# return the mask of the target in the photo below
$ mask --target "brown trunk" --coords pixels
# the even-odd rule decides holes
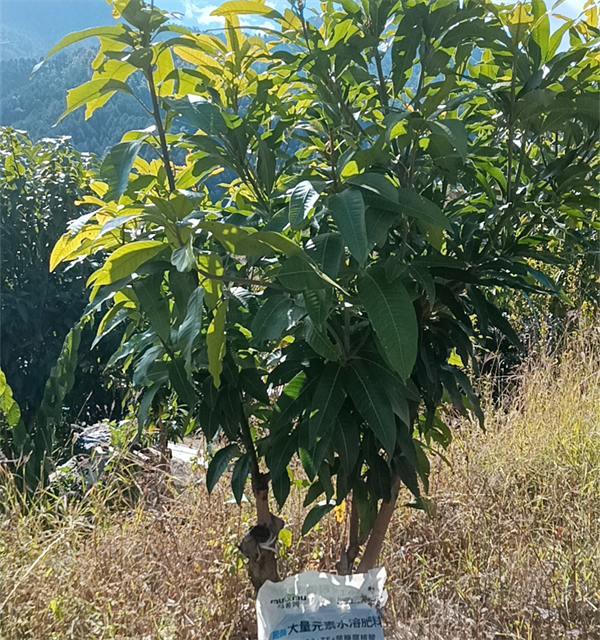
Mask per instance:
[[[395,506],[400,485],[400,480],[397,476],[392,491],[392,498],[390,502],[382,503],[377,516],[366,548],[357,569],[357,573],[364,573],[375,567],[380,554],[385,537]]]
[[[276,546],[279,532],[284,524],[282,520],[270,512],[268,501],[268,475],[260,473],[252,473],[252,487],[256,503],[257,525],[250,529],[239,546],[240,550],[248,560],[248,571],[249,577],[256,591],[268,580],[275,582],[279,581],[277,566]]]
[[[352,500],[350,518],[350,524],[348,540],[348,547],[342,550],[340,554],[340,559],[336,566],[337,571],[339,575],[352,575],[353,564],[358,554],[360,546],[358,537],[359,523],[358,510]]]

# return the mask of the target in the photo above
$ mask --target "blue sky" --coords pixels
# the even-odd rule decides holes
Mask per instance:
[[[169,11],[181,13],[184,17],[182,21],[187,24],[201,27],[202,28],[216,28],[221,26],[221,21],[217,18],[210,15],[212,11],[218,7],[220,3],[212,0],[156,0],[157,5]],[[586,0],[565,0],[556,10],[556,12],[569,17],[576,17],[582,10]],[[287,0],[267,0],[265,3],[278,9],[282,9],[289,5]],[[311,4],[316,5],[316,2],[308,2]]]

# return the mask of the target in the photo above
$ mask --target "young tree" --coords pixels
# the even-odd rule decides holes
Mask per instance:
[[[98,208],[57,243],[50,268],[86,255],[103,255],[102,266],[88,279],[94,309],[107,308],[98,328],[99,338],[119,327],[124,337],[112,360],[130,372],[139,397],[139,429],[155,418],[168,400],[182,407],[186,433],[200,426],[208,441],[225,441],[206,471],[209,491],[231,464],[233,494],[239,502],[250,477],[258,521],[242,543],[254,586],[278,577],[273,543],[283,522],[272,513],[271,493],[280,508],[291,490],[290,459],[297,454],[311,483],[306,493],[304,534],[337,504],[350,503],[350,533],[338,563],[339,572],[366,571],[376,564],[402,483],[415,495],[414,506],[426,506],[430,454],[452,438],[438,411],[445,401],[484,420],[471,380],[478,375],[478,354],[498,330],[518,345],[518,337],[495,303],[495,291],[562,293],[539,266],[557,259],[557,246],[597,225],[598,56],[595,6],[551,34],[548,11],[542,0],[511,6],[452,0],[374,0],[327,2],[308,20],[302,1],[281,13],[255,0],[228,1],[213,13],[224,18],[223,38],[168,24],[168,14],[139,0],[112,0],[120,24],[69,35],[50,52],[92,35],[101,39],[93,80],[68,92],[66,113],[85,105],[87,117],[117,92],[134,93],[126,81],[138,69],[146,78],[155,127],[126,134],[104,159],[95,196],[84,199]],[[263,40],[239,20],[249,14],[271,22]],[[138,153],[149,147],[157,158],[147,162]],[[559,49],[564,34],[569,34],[570,49]],[[188,64],[175,66],[173,54]],[[187,130],[172,127],[183,119]]]

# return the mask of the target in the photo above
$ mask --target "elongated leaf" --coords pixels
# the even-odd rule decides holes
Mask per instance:
[[[330,361],[336,361],[340,356],[340,350],[338,346],[330,341],[325,329],[314,324],[310,318],[306,318],[304,322],[305,328],[306,341],[314,350],[318,354]]]
[[[315,261],[320,267],[325,274],[334,279],[337,277],[344,252],[344,242],[342,236],[338,233],[327,233],[316,236],[307,243],[306,251]]]
[[[351,177],[345,181],[381,198],[397,204],[398,202],[398,189],[385,175],[378,173],[369,172]]]
[[[149,411],[156,395],[161,388],[163,388],[163,383],[153,383],[150,387],[146,387],[143,391],[136,416],[138,424],[138,435],[140,435],[149,422]]]
[[[260,2],[253,0],[232,0],[222,4],[210,14],[213,16],[221,16],[228,17],[232,15],[257,15],[274,19],[283,19],[280,13]]]
[[[318,437],[324,437],[326,433],[333,429],[338,414],[346,398],[346,391],[343,381],[343,368],[336,364],[330,363],[325,368],[319,380],[311,405],[311,416],[309,420],[309,443],[311,447],[316,443]]]
[[[93,285],[98,286],[112,284],[136,271],[140,266],[154,257],[161,251],[168,246],[160,241],[149,240],[130,243],[122,246],[115,250],[109,257],[102,268],[93,273],[88,280],[87,286]]]
[[[331,290],[317,289],[308,289],[303,292],[303,299],[309,316],[315,325],[320,327],[326,320],[331,308]]]
[[[464,161],[466,159],[468,148],[468,136],[463,122],[459,120],[444,119],[428,122],[432,132],[442,135],[449,141]]]
[[[399,197],[400,209],[404,215],[411,217],[444,229],[451,230],[450,222],[436,204],[421,196],[415,191],[408,189],[399,189]]]
[[[299,291],[309,288],[317,289],[330,286],[328,281],[321,277],[315,265],[303,254],[295,254],[286,259],[276,276],[284,286],[290,290]]]
[[[217,452],[212,459],[207,470],[206,479],[207,488],[210,494],[226,469],[231,459],[235,456],[239,454],[239,450],[236,444],[230,444]]]
[[[231,483],[233,494],[237,504],[241,504],[243,496],[245,485],[247,481],[250,469],[251,458],[250,453],[246,453],[239,458],[234,467],[232,475]]]
[[[347,474],[351,473],[357,462],[360,449],[360,445],[358,425],[352,416],[343,412],[337,417],[335,428],[332,440],[334,449],[338,453],[341,463]]]
[[[392,456],[396,442],[396,425],[393,411],[387,394],[377,375],[361,363],[354,363],[348,371],[346,382],[346,388],[350,397],[374,434],[379,440],[387,452]]]
[[[187,307],[187,312],[184,320],[180,326],[177,333],[177,344],[186,363],[186,368],[190,370],[190,364],[192,349],[194,341],[200,333],[202,325],[202,319],[204,292],[203,287],[197,287],[189,297]]]
[[[323,517],[332,510],[334,505],[327,503],[328,504],[314,506],[307,515],[302,526],[301,535],[304,536],[317,524],[318,524]]]
[[[179,113],[193,126],[199,129],[208,135],[225,135],[229,130],[218,106],[215,105],[203,98],[191,94],[179,99],[172,99],[166,98],[164,101],[168,104],[170,108]]]
[[[206,340],[207,344],[208,360],[208,370],[212,377],[215,387],[220,387],[220,377],[223,369],[223,365],[222,361],[225,355],[226,346],[225,323],[227,311],[228,301],[222,299],[217,303],[212,320],[208,328]]]
[[[256,315],[252,323],[251,328],[254,340],[260,343],[265,341],[276,340],[281,336],[283,332],[290,328],[297,321],[297,313],[296,306],[291,298],[283,295],[277,295],[267,299]]]
[[[183,402],[191,409],[195,406],[197,398],[186,368],[185,362],[183,358],[177,358],[168,364],[169,379],[173,388],[182,402]]]
[[[124,82],[114,79],[101,78],[89,81],[67,92],[67,107],[57,120],[57,123],[74,111],[87,104],[104,98],[104,101],[117,92],[127,93],[133,95],[131,88]]]
[[[359,190],[351,188],[329,198],[329,207],[334,221],[343,237],[344,241],[350,252],[362,266],[366,263],[369,251],[366,229],[365,214],[365,208],[363,198]]]
[[[270,399],[267,390],[267,386],[263,381],[261,376],[266,374],[266,372],[259,372],[258,369],[243,369],[239,375],[239,380],[241,388],[248,394],[264,404],[270,404]]]
[[[295,229],[302,224],[311,208],[315,205],[320,195],[315,190],[309,181],[301,181],[293,190],[290,196],[289,207],[289,221],[292,229]]]
[[[201,428],[208,442],[212,442],[219,430],[221,419],[221,414],[220,410],[210,406],[204,399],[200,404],[198,414]],[[210,377],[208,379],[211,386],[214,390],[214,386]]]
[[[271,482],[273,494],[280,509],[283,507],[289,495],[291,482],[288,472],[281,474]]]
[[[136,280],[133,285],[135,292],[143,310],[147,317],[151,326],[164,343],[168,343],[170,339],[170,316],[168,299],[161,294],[162,275],[160,273]]]
[[[55,45],[49,51],[43,61],[34,67],[32,73],[36,72],[48,58],[62,49],[70,45],[91,37],[96,37],[111,38],[111,36],[117,37],[125,33],[126,29],[125,24],[119,24],[112,26],[106,26],[94,27],[71,33],[64,37]]]
[[[297,432],[295,431],[289,435],[285,432],[272,441],[266,455],[266,461],[268,465],[272,480],[278,479],[280,475],[287,473],[286,469],[297,448]]]
[[[101,177],[109,183],[109,189],[105,196],[106,201],[118,200],[125,191],[127,187],[130,173],[134,162],[145,140],[145,137],[135,140],[123,142],[113,146],[103,161],[100,172]]]
[[[378,272],[370,271],[358,280],[358,289],[360,298],[366,309],[371,323],[384,349],[390,363],[403,380],[410,376],[416,359],[418,344],[418,327],[415,311],[410,297],[400,280],[388,283],[382,270]]]

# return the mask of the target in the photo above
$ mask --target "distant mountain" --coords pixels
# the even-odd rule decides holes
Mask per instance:
[[[0,59],[5,60],[23,57],[41,57],[66,34],[90,27],[114,23],[111,10],[105,0],[0,0]]]
[[[152,123],[151,118],[131,96],[117,94],[101,109],[97,110],[89,120],[85,121],[83,108],[71,114],[54,126],[66,106],[66,91],[88,81],[91,76],[90,64],[97,52],[89,47],[69,48],[53,56],[30,80],[31,70],[40,58],[25,58],[2,60],[0,64],[0,125],[8,126],[27,131],[32,139],[36,140],[44,137],[71,136],[75,147],[81,151],[92,152],[102,157],[111,146],[117,143],[127,130],[145,128]],[[141,77],[131,79],[139,95],[144,97],[145,93]]]

